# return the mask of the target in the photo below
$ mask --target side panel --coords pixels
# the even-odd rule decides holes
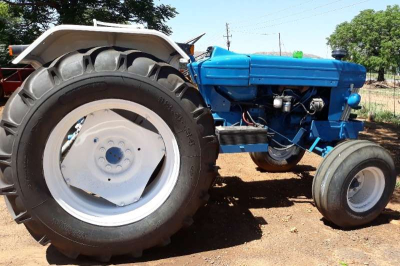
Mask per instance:
[[[196,74],[199,78],[196,80],[202,85],[209,85],[242,86],[249,86],[249,77],[250,57],[246,55],[234,53],[218,47],[214,47],[212,55],[209,59],[202,62],[198,62],[192,63],[193,68],[198,71]]]
[[[313,86],[336,87],[339,81],[342,65],[341,61],[306,59],[296,59],[287,57],[252,55],[251,57],[251,61],[250,84],[257,84],[306,86]]]

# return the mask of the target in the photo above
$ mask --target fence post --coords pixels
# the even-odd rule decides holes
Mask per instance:
[[[372,90],[368,89],[369,103],[369,109],[371,112],[371,91]]]
[[[394,117],[396,117],[396,72],[393,77],[394,81],[393,89],[393,93],[394,107]]]

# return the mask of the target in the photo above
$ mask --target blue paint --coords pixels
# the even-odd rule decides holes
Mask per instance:
[[[233,153],[252,152],[268,152],[268,144],[264,143],[260,143],[260,144],[237,145],[221,145],[220,148],[220,153]]]
[[[301,140],[305,132],[307,132],[304,128],[300,128],[300,129],[295,136],[291,142],[294,144],[298,144]]]
[[[359,131],[362,131],[364,126],[362,121],[350,121],[346,122],[342,121],[312,121],[311,126],[309,138],[311,140],[315,139],[319,137],[322,141],[329,142],[345,139],[357,139]]]
[[[257,96],[257,86],[218,86],[218,90],[222,93],[228,97],[233,100],[240,101],[252,100],[253,99]]]
[[[300,59],[274,56],[238,54],[219,47],[213,47],[210,57],[189,64],[188,68],[193,80],[197,85],[207,105],[211,109],[215,124],[220,126],[247,125],[242,116],[244,112],[248,117],[247,112],[260,123],[265,121],[257,120],[260,116],[266,121],[270,132],[275,132],[274,139],[284,145],[294,144],[311,151],[317,151],[324,157],[340,139],[356,139],[359,132],[363,130],[363,123],[358,121],[340,121],[346,103],[353,108],[358,107],[361,99],[359,95],[351,92],[351,87],[358,88],[363,86],[366,76],[366,69],[360,65],[343,61],[323,59]],[[221,152],[236,152],[267,151],[266,144],[254,144],[250,145],[221,146]],[[273,98],[279,95],[289,96],[293,98],[290,112],[283,112],[272,107]],[[323,99],[325,106],[322,112],[314,115],[309,111],[308,115],[303,108],[310,109],[310,102],[314,97]]]
[[[358,107],[360,102],[361,102],[361,96],[357,93],[352,93],[348,98],[347,102],[350,107],[354,108]]]
[[[117,164],[122,160],[124,156],[123,152],[120,148],[116,147],[111,147],[106,151],[106,155],[105,156],[107,161],[112,164]]]
[[[249,82],[250,56],[234,53],[218,47],[215,47],[211,57],[207,60],[198,62],[194,62],[190,64],[193,69],[194,75],[195,73],[198,77],[195,82],[202,85],[211,85],[242,86],[248,86]]]
[[[225,97],[218,93],[214,87],[212,87],[208,90],[210,91],[209,96],[210,94],[209,101],[210,106],[212,106],[212,111],[215,112],[230,112],[231,108],[231,102]]]
[[[329,154],[327,153],[330,153],[333,149],[333,147],[329,146],[327,146],[322,153],[322,157],[327,157],[325,156]]]
[[[308,150],[309,152],[313,152],[313,150],[314,150],[321,139],[318,137],[317,137],[314,142]]]
[[[338,84],[340,77],[340,73],[342,66],[340,61],[336,62],[332,60],[326,60],[304,59],[299,60],[294,58],[273,56],[257,55],[251,55],[251,61],[250,84],[261,84],[284,85],[307,86],[317,86],[334,87]],[[314,74],[318,72],[318,76]]]

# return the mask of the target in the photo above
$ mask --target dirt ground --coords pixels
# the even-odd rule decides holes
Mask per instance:
[[[201,209],[193,226],[180,232],[172,238],[172,242],[169,246],[145,251],[142,258],[118,257],[112,259],[111,264],[120,265],[246,265],[250,266],[265,265],[400,265],[400,190],[396,190],[395,194],[387,208],[373,223],[360,229],[347,231],[339,229],[325,221],[313,204],[311,192],[312,179],[321,160],[317,155],[307,154],[293,172],[278,174],[265,173],[257,169],[247,154],[221,155],[218,162],[220,176],[216,185],[212,190],[209,204]],[[33,240],[23,225],[17,225],[8,213],[4,201],[0,201],[0,265],[46,265],[50,264],[71,265],[98,265],[99,263],[83,257],[76,261],[65,258],[51,246],[43,247]],[[400,128],[382,124],[367,124],[367,129],[362,138],[375,141],[386,147],[394,156],[400,178]]]

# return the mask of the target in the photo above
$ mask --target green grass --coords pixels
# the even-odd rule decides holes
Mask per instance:
[[[381,88],[377,88],[371,89],[361,88],[359,93],[363,96],[364,99],[368,99],[368,98],[370,94],[372,98],[375,95],[383,96],[387,96],[391,97],[395,96],[396,98],[400,96],[400,87],[396,87],[395,89],[395,93],[393,93],[393,88],[387,88],[385,89]]]
[[[395,188],[398,189],[400,189],[400,181],[397,181],[396,184]]]
[[[385,74],[385,80],[389,81],[393,81],[394,75],[392,74]],[[371,73],[371,77],[371,78],[376,80],[378,76],[378,73]],[[366,79],[369,80],[370,78],[370,73],[368,72],[367,71]],[[396,75],[396,80],[399,80],[400,78],[400,76],[398,75]]]
[[[375,108],[371,108],[371,111],[369,108],[365,107],[359,110],[356,110],[356,114],[361,118],[368,118],[368,113],[371,112],[375,114],[374,122],[381,122],[394,124],[400,126],[400,118],[399,116],[395,116],[392,112],[388,111],[380,110],[375,106]]]

